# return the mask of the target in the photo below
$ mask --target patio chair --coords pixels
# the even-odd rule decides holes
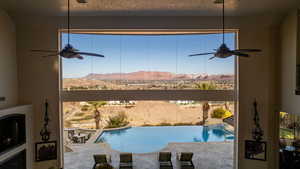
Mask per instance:
[[[93,169],[96,169],[98,165],[108,164],[112,161],[111,160],[109,155],[107,159],[107,155],[105,154],[97,154],[93,156],[94,158],[95,163],[93,167]]]
[[[68,137],[71,141],[73,137],[75,133],[75,131],[74,130],[69,130],[68,133]]]
[[[92,134],[90,133],[88,133],[85,138],[85,142],[89,140],[90,139]]]
[[[192,160],[193,154],[192,152],[183,152],[179,154],[177,154],[177,160],[179,161],[181,169],[193,169],[195,168]]]
[[[120,160],[119,169],[131,169],[133,168],[132,161],[132,153],[121,153],[120,156]]]
[[[75,143],[79,143],[79,139],[77,137],[73,136],[72,138],[72,142]]]
[[[173,167],[171,159],[171,152],[159,152],[159,163],[160,169],[173,169]]]

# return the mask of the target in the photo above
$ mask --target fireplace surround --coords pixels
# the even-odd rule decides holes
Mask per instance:
[[[26,169],[26,150],[24,150],[20,152],[9,158],[1,163],[0,164],[0,169]]]
[[[2,110],[0,110],[0,169],[31,169],[33,160],[32,155],[33,157],[32,136],[32,106],[28,105],[23,106],[19,106]]]

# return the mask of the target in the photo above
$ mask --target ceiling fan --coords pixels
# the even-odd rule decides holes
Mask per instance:
[[[219,48],[214,50],[216,51],[214,52],[204,53],[194,54],[188,55],[191,57],[195,56],[208,55],[212,55],[214,56],[210,58],[210,60],[216,58],[226,58],[234,55],[236,56],[247,57],[251,56],[250,55],[246,53],[255,52],[260,52],[263,50],[259,49],[244,49],[230,50],[225,43],[225,0],[216,0],[215,3],[217,4],[222,3],[222,32],[222,42],[223,42]]]
[[[98,54],[97,53],[81,52],[77,49],[74,48],[70,43],[70,0],[68,0],[68,27],[67,32],[68,36],[67,43],[63,49],[59,51],[55,50],[31,50],[31,52],[47,53],[48,54],[43,57],[54,56],[58,56],[58,55],[62,57],[70,59],[73,58],[81,59],[85,58],[81,55],[87,56],[102,57],[104,57],[104,55]]]

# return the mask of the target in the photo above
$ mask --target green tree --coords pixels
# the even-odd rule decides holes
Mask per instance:
[[[216,90],[217,88],[217,87],[214,83],[210,82],[211,83],[206,82],[202,82],[200,83],[196,83],[195,85],[197,89],[202,90]]]
[[[101,111],[99,109],[107,104],[107,102],[103,101],[89,101],[88,103],[91,107],[92,110],[93,108],[95,123],[96,129],[99,129],[100,127],[99,122],[100,124],[101,118]]]
[[[196,83],[195,85],[197,89],[202,90],[216,90],[217,88],[217,86],[213,83],[202,82],[200,83]],[[203,103],[202,106],[202,118],[203,122],[202,120],[202,125],[205,125],[205,122],[208,118],[208,113],[210,109],[209,103],[207,101]]]

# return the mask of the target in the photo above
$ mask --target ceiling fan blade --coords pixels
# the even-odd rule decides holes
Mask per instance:
[[[94,53],[82,52],[73,52],[76,54],[89,56],[102,57],[106,57],[103,55]]]
[[[234,50],[234,52],[262,52],[262,50],[260,49],[236,49],[238,50]]]
[[[48,57],[55,56],[59,56],[59,53],[55,54],[51,54],[42,56],[43,57]]]
[[[214,56],[210,58],[208,59],[211,60],[215,58],[215,56]]]
[[[59,51],[55,50],[31,50],[31,52],[39,52],[52,53],[57,53]]]
[[[234,55],[244,57],[249,57],[250,55],[244,53],[232,51]]]
[[[194,54],[188,55],[189,57],[196,56],[207,55],[216,54],[214,53],[202,53],[198,54]]]
[[[84,59],[84,57],[80,55],[76,55],[76,58],[82,60]]]

